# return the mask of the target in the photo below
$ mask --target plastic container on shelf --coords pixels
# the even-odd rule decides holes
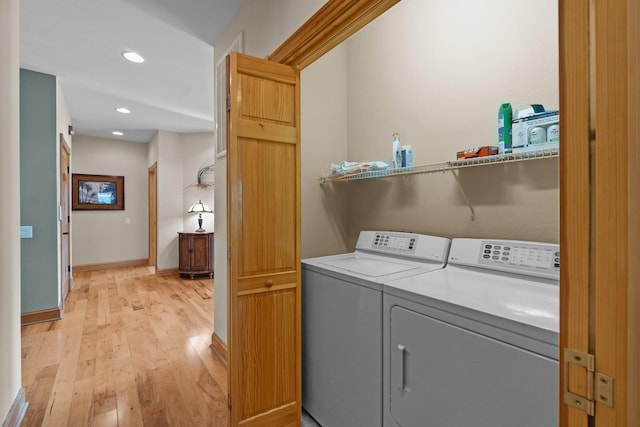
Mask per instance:
[[[553,125],[549,126],[547,130],[547,141],[550,142],[559,142],[559,127],[558,123]]]
[[[512,127],[513,113],[511,103],[504,103],[500,105],[498,113],[498,138],[499,154],[510,154],[512,151]]]
[[[412,168],[414,164],[413,159],[413,154],[411,145],[403,145],[401,151],[401,164],[402,168]]]
[[[545,143],[547,140],[547,133],[544,127],[539,126],[529,129],[529,145],[535,145]]]

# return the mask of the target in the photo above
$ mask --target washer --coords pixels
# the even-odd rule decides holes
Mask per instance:
[[[382,425],[382,288],[384,282],[444,268],[451,240],[439,237],[399,232],[361,231],[355,251],[351,253],[302,260],[302,406],[322,427],[373,427]]]
[[[532,242],[467,239],[453,239],[446,269],[392,281],[384,287],[383,369],[384,373],[384,426],[389,427],[459,427],[556,426],[558,421],[558,379],[559,275],[560,261],[558,245]]]

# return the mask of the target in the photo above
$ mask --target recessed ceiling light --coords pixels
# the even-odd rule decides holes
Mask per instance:
[[[119,131],[113,131],[112,134],[116,136],[122,136],[124,135],[123,132]]]
[[[136,52],[132,51],[124,51],[126,52],[122,52],[123,57],[124,57],[130,61],[136,63],[141,63],[145,61],[145,60],[141,55]]]
[[[124,107],[118,107],[117,106],[116,111],[123,114],[130,114],[131,112],[130,110]]]

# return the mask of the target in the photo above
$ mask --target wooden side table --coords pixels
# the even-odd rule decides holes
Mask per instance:
[[[192,280],[197,275],[206,274],[213,278],[214,272],[214,232],[178,232],[179,238],[179,264],[178,271],[180,275],[188,275]]]

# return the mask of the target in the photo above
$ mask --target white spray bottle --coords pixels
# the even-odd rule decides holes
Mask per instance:
[[[397,132],[393,133],[392,148],[393,154],[392,159],[392,167],[395,169],[402,167],[401,149],[399,137]]]

